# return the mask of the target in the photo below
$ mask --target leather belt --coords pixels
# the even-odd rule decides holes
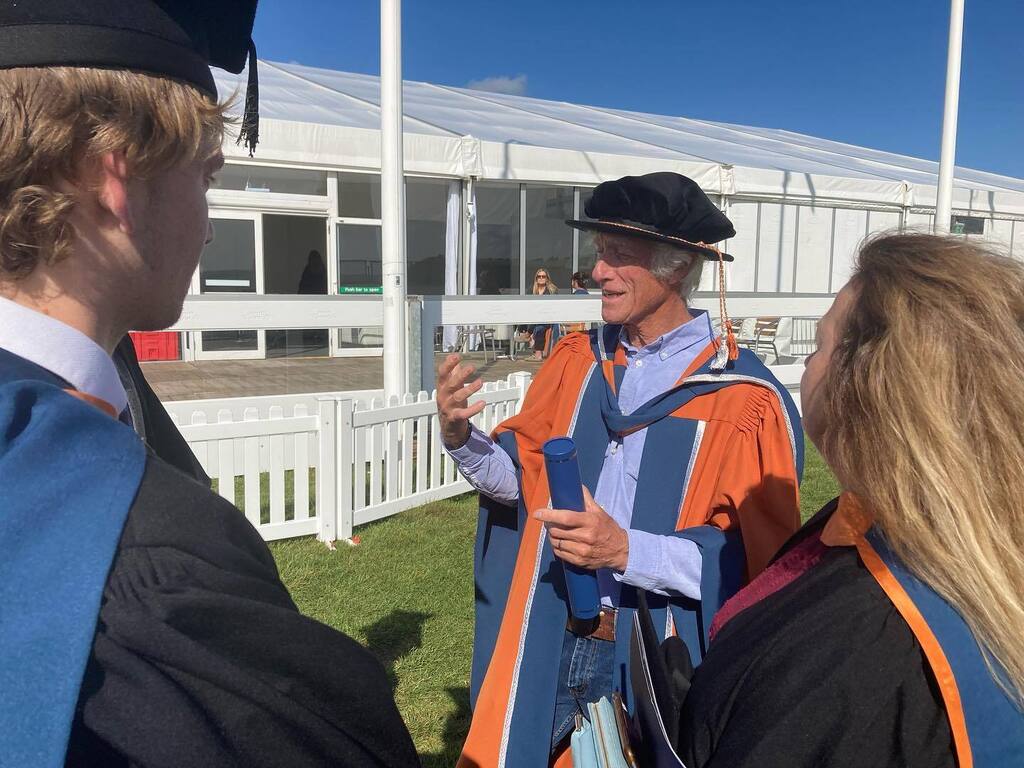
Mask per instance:
[[[603,607],[597,616],[591,619],[579,619],[570,615],[568,618],[566,628],[578,636],[589,637],[600,640],[614,642],[616,637],[615,628],[617,610],[613,608]]]

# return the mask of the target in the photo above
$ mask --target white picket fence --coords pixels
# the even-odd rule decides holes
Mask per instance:
[[[470,489],[441,445],[434,395],[423,392],[384,403],[380,397],[366,398],[367,393],[334,393],[276,398],[245,398],[165,404],[220,495],[238,506],[266,540],[314,534],[325,541],[350,538],[354,527],[430,502],[464,493]],[[488,404],[473,421],[486,432],[518,411],[531,381],[529,373],[516,373],[503,381],[487,383],[475,398]]]

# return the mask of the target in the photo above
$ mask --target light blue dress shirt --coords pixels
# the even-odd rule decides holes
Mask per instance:
[[[621,581],[636,587],[661,594],[680,593],[692,598],[699,598],[701,555],[696,545],[688,540],[630,529],[638,472],[646,437],[646,428],[610,442],[594,495],[595,500],[627,532],[629,543],[627,567],[622,573],[600,568],[598,576],[603,602],[607,605],[617,605]],[[619,406],[624,414],[630,413],[652,398],[671,388],[698,355],[711,341],[713,334],[707,312],[691,310],[692,319],[641,348],[632,346],[623,332],[622,341],[628,361],[618,396]],[[465,478],[480,492],[508,504],[516,504],[520,493],[512,459],[486,435],[474,427],[466,444],[449,452]]]

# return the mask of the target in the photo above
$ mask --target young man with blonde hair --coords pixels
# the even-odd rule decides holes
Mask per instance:
[[[175,322],[210,229],[205,194],[223,160],[220,149],[224,120],[209,66],[240,72],[248,59],[252,83],[256,61],[250,38],[256,2],[34,0],[0,5],[0,489],[0,649],[0,762],[25,766],[417,765],[415,753],[379,664],[353,640],[300,614],[278,576],[270,551],[238,510],[150,451],[126,422],[126,394],[110,354],[129,329],[156,331]],[[243,132],[254,140],[253,100],[248,99]]]

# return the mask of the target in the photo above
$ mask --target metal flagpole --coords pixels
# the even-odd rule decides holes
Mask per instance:
[[[950,227],[952,200],[961,66],[962,34],[963,30],[964,0],[951,0],[945,96],[939,172],[934,230],[937,234],[948,233]]]
[[[406,370],[406,284],[403,128],[401,45],[401,0],[381,0],[381,170],[382,238],[384,395],[386,399],[396,395],[401,396],[407,391]]]

